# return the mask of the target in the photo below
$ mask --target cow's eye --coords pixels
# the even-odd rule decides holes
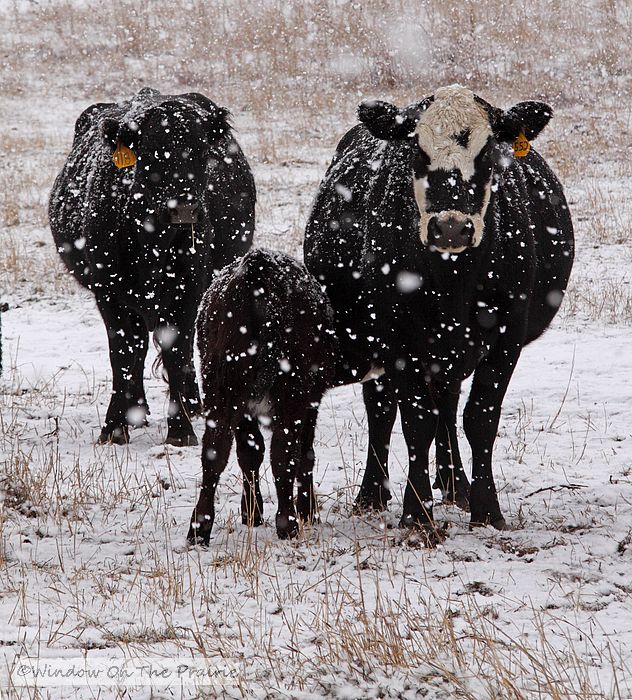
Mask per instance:
[[[424,175],[427,171],[430,165],[430,159],[426,152],[419,146],[415,151],[413,162],[413,166],[416,177],[420,177]]]
[[[452,135],[451,138],[459,145],[463,148],[467,149],[470,139],[471,133],[471,129],[465,128],[459,132]]]

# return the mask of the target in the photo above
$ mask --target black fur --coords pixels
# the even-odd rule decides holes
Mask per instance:
[[[533,148],[525,158],[514,158],[506,145],[490,138],[487,157],[497,185],[487,210],[482,243],[457,255],[440,254],[421,244],[419,228],[420,219],[413,189],[413,163],[419,151],[415,139],[390,132],[395,114],[408,113],[426,101],[404,111],[380,106],[381,120],[362,111],[364,126],[355,126],[342,139],[318,193],[307,227],[304,251],[307,268],[323,282],[332,303],[341,351],[338,380],[342,382],[360,378],[373,363],[385,367],[386,375],[377,386],[364,386],[370,432],[367,468],[357,501],[359,507],[384,508],[389,498],[387,462],[391,428],[399,405],[410,461],[402,524],[432,527],[432,493],[428,471],[428,449],[435,439],[438,469],[436,484],[447,498],[465,507],[470,499],[472,524],[489,523],[505,528],[494,485],[491,458],[503,398],[523,346],[540,335],[555,315],[570,274],[573,257],[573,228],[561,184],[541,156]],[[550,117],[551,109],[540,103],[522,103],[507,112],[489,106],[490,122],[499,140],[511,140],[522,127],[528,136],[538,134]],[[461,382],[474,372],[473,386],[464,414],[464,428],[473,453],[473,480],[471,491],[457,447],[456,418]]]
[[[268,420],[272,429],[271,461],[278,498],[276,525],[280,538],[293,537],[299,532],[293,497],[294,479],[298,477],[297,511],[304,520],[316,517],[316,502],[312,486],[313,443],[318,407],[325,391],[333,382],[336,343],[330,305],[320,286],[304,267],[288,255],[253,249],[241,259],[226,268],[212,284],[202,299],[197,324],[205,413],[207,421],[202,454],[203,480],[199,501],[193,514],[188,537],[190,542],[208,543],[214,518],[214,495],[219,478],[226,465],[234,436],[237,443],[237,456],[244,475],[244,495],[242,501],[242,518],[245,523],[260,524],[263,505],[258,483],[259,468],[264,455],[264,444],[258,423],[259,415]]]
[[[232,133],[225,110],[200,94],[167,95],[145,88],[127,102],[94,104],[78,117],[71,152],[53,187],[48,207],[51,229],[61,257],[76,279],[94,294],[108,332],[113,378],[113,392],[100,440],[122,442],[128,440],[128,419],[137,424],[148,411],[143,385],[143,370],[149,332],[153,332],[161,345],[164,366],[168,375],[170,395],[168,442],[175,444],[197,444],[189,416],[199,409],[199,396],[192,361],[193,327],[198,303],[214,272],[247,251],[251,245],[254,223],[255,189],[249,166]],[[117,169],[111,159],[117,144],[128,146],[139,159],[131,168]]]
[[[411,137],[414,131],[421,113],[426,110],[433,100],[432,96],[416,105],[401,109],[392,104],[379,100],[367,100],[361,103],[358,109],[358,118],[376,138],[387,140],[392,139],[403,139]]]

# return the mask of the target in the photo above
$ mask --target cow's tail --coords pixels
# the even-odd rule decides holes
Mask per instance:
[[[224,270],[207,291],[201,304],[197,327],[205,394],[211,392],[217,396],[220,403],[232,397],[231,405],[246,401],[261,401],[272,385],[279,369],[279,358],[283,350],[283,340],[279,331],[281,307],[281,300],[276,292],[275,270],[269,252],[253,249],[238,261]]]
[[[156,358],[152,364],[152,375],[156,378],[162,378],[164,382],[168,382],[168,375],[164,365],[161,346],[155,333],[154,333],[152,338],[154,346],[157,352]]]

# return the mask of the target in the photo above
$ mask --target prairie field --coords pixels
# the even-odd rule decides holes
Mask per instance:
[[[9,304],[2,317],[4,375],[0,378],[0,698],[276,698],[531,700],[632,699],[632,248],[632,5],[625,0],[507,2],[416,0],[309,0],[299,3],[276,0],[111,0],[0,0],[0,303]],[[468,529],[469,514],[436,502],[434,515],[447,534],[441,546],[428,550],[419,536],[398,528],[409,460],[398,421],[390,459],[393,500],[385,514],[351,514],[367,455],[367,425],[360,384],[331,390],[322,404],[317,430],[315,479],[321,523],[303,527],[296,541],[279,541],[274,526],[276,498],[270,466],[265,461],[262,476],[266,523],[257,529],[243,526],[240,519],[241,475],[233,455],[218,489],[216,518],[209,548],[186,546],[186,531],[201,479],[200,448],[166,446],[166,384],[152,372],[152,349],[145,372],[151,424],[133,431],[128,446],[95,445],[112,390],[106,333],[92,295],[76,284],[59,261],[47,223],[49,190],[69,151],[76,117],[93,102],[123,100],[146,85],[172,94],[196,90],[230,109],[237,136],[254,172],[258,192],[256,244],[301,256],[304,230],[313,197],[342,134],[356,122],[355,111],[362,98],[377,97],[407,105],[450,83],[461,83],[501,108],[534,98],[553,105],[554,118],[535,144],[564,183],[577,234],[576,260],[568,293],[549,331],[524,350],[505,400],[494,459],[501,506],[515,530]],[[231,681],[216,685],[36,687],[19,685],[10,671],[17,657],[48,659],[199,659],[234,670]],[[205,423],[199,417],[193,426],[200,437]]]

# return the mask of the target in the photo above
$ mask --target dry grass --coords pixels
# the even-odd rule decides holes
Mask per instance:
[[[111,93],[125,95],[146,81],[155,84],[198,85],[215,94],[230,95],[230,103],[266,114],[271,107],[292,103],[307,113],[325,97],[358,90],[415,88],[415,92],[446,82],[459,81],[483,89],[501,90],[503,94],[523,94],[525,81],[529,82],[529,92],[568,102],[592,102],[619,80],[629,80],[629,57],[621,47],[628,45],[632,21],[628,6],[609,0],[579,7],[568,0],[538,0],[528,6],[518,3],[497,4],[467,0],[450,5],[434,0],[369,0],[363,3],[316,0],[290,4],[275,0],[259,3],[236,0],[213,3],[191,0],[181,7],[161,2],[116,0],[110,4],[60,2],[17,13],[9,10],[3,19],[6,50],[9,58],[2,67],[5,93],[18,95],[42,82],[43,76],[27,68],[34,63],[57,70],[80,66],[80,72],[66,71],[55,79],[87,94]]]

